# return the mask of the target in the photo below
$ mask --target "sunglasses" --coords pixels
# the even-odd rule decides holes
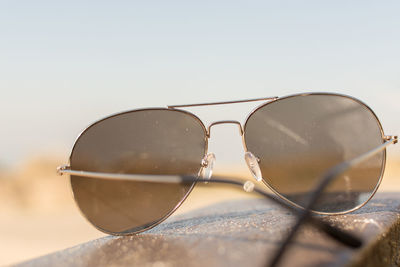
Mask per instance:
[[[197,182],[225,183],[242,186],[246,192],[254,191],[277,202],[298,214],[301,222],[308,219],[315,225],[337,239],[347,234],[308,214],[344,214],[355,210],[366,204],[376,192],[383,176],[386,158],[386,146],[397,143],[397,136],[389,136],[384,134],[381,124],[373,111],[361,101],[348,96],[330,93],[303,93],[289,96],[222,102],[169,106],[165,108],[138,109],[109,116],[92,124],[81,133],[75,142],[67,165],[58,167],[58,174],[70,174],[71,186],[76,203],[89,222],[103,232],[115,235],[137,234],[156,226],[172,214],[184,202]],[[216,156],[208,151],[208,143],[212,126],[226,123],[238,124],[245,151],[245,161],[255,181],[263,181],[277,196],[269,195],[249,181],[243,183],[222,177],[211,177]],[[216,121],[206,127],[197,116],[183,109],[189,107],[247,102],[264,101],[261,105],[251,112],[243,124],[237,121]]]

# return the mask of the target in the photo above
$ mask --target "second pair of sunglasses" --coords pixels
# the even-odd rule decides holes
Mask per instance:
[[[97,229],[110,234],[134,234],[152,228],[167,218],[181,205],[196,184],[196,178],[182,184],[179,178],[176,183],[171,183],[175,177],[200,177],[208,180],[211,176],[215,158],[214,154],[208,152],[208,142],[211,128],[218,124],[233,123],[238,125],[242,136],[245,153],[244,157],[251,173],[257,181],[261,181],[289,205],[298,208],[308,207],[313,191],[326,171],[342,163],[361,156],[387,143],[397,143],[397,138],[385,135],[377,116],[368,106],[359,100],[349,96],[331,93],[304,93],[290,96],[199,104],[182,105],[134,110],[116,114],[95,122],[83,131],[74,144],[68,164],[59,168],[59,173],[70,173],[72,190],[77,204],[84,215]],[[325,187],[312,207],[312,212],[320,214],[341,214],[353,211],[365,205],[378,189],[385,167],[386,151],[384,147],[361,162],[350,166]],[[183,108],[216,104],[229,104],[259,100],[264,102],[250,113],[243,124],[237,121],[216,121],[206,127],[198,117]]]

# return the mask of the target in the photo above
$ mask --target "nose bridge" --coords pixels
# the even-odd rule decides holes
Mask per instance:
[[[212,122],[208,127],[207,133],[207,137],[210,138],[211,131],[211,127],[216,126],[214,125],[225,124],[234,124],[238,125],[239,129],[239,132],[242,137],[243,135],[243,129],[241,123],[239,121],[231,120],[222,120],[220,121]]]

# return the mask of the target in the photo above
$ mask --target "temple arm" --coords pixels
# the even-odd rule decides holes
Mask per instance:
[[[266,198],[271,200],[296,214],[300,214],[300,209],[296,208],[285,201],[275,196],[269,194],[260,188],[254,187],[253,183],[249,181],[245,183],[227,178],[227,177],[220,176],[210,179],[203,179],[195,176],[185,175],[187,176],[173,175],[159,175],[137,174],[128,174],[106,173],[73,170],[71,170],[69,166],[62,166],[57,169],[57,171],[60,175],[65,174],[98,179],[115,180],[126,180],[144,182],[169,183],[191,183],[195,182],[212,183],[219,183],[233,185],[242,187],[245,191],[249,192],[253,191],[261,195]],[[359,247],[362,243],[358,238],[323,221],[317,218],[310,218],[310,221],[313,225],[338,241],[348,246],[355,247]]]
[[[310,196],[310,200],[304,210],[301,210],[296,223],[275,255],[269,266],[276,266],[283,254],[286,248],[291,241],[302,224],[307,220],[311,218],[311,211],[317,201],[326,187],[336,178],[341,174],[350,168],[366,160],[380,152],[390,145],[398,142],[398,136],[386,136],[385,139],[386,141],[380,145],[370,150],[359,156],[349,160],[343,162],[333,167],[326,172],[321,178],[319,184],[314,188],[316,188]]]

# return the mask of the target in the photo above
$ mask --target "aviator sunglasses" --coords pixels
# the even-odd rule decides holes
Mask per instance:
[[[359,100],[345,95],[329,93],[304,93],[289,96],[221,102],[170,106],[166,108],[151,108],[128,111],[109,116],[94,123],[85,129],[76,140],[69,158],[69,164],[58,167],[58,174],[69,174],[74,198],[79,208],[90,223],[103,232],[115,235],[135,234],[156,226],[172,214],[183,203],[197,182],[208,182],[225,183],[242,186],[245,191],[255,191],[279,203],[284,207],[295,212],[303,219],[307,218],[313,224],[337,239],[347,234],[308,214],[309,213],[336,215],[354,211],[367,203],[377,190],[384,172],[387,146],[397,143],[397,136],[386,136],[377,117],[368,106]],[[237,124],[243,141],[246,163],[255,180],[261,181],[277,195],[269,195],[249,181],[243,184],[237,181],[211,176],[215,158],[214,154],[208,152],[208,142],[212,126],[225,123]],[[198,117],[183,109],[188,107],[247,102],[264,101],[261,105],[251,112],[243,124],[237,121],[216,121],[206,127]],[[351,242],[351,237],[347,237],[347,242]]]

